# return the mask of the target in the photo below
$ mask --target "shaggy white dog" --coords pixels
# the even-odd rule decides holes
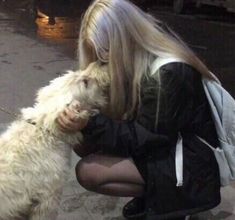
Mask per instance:
[[[65,181],[70,159],[71,146],[82,141],[82,135],[79,131],[75,134],[66,134],[60,131],[56,122],[59,113],[63,111],[65,107],[74,102],[79,101],[80,105],[84,110],[77,113],[77,117],[89,117],[92,113],[94,109],[101,109],[105,107],[107,102],[107,94],[109,83],[109,76],[106,66],[100,66],[93,62],[85,71],[69,72],[63,76],[55,79],[47,86],[39,90],[34,107],[22,109],[20,117],[10,125],[6,132],[1,135],[0,140],[0,220],[24,219],[35,220],[42,220],[57,219],[54,215],[59,202],[62,187]]]

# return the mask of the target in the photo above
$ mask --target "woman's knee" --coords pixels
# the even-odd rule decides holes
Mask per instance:
[[[100,172],[96,165],[91,163],[88,163],[85,158],[83,159],[81,159],[77,164],[75,170],[76,168],[76,174],[77,180],[81,186],[90,191],[96,191],[96,190],[101,183],[101,179],[99,175]]]
[[[98,151],[99,149],[99,147],[95,146],[87,146],[83,144],[76,144],[78,145],[74,145],[73,148],[74,152],[79,156],[82,158],[83,158],[89,155]]]

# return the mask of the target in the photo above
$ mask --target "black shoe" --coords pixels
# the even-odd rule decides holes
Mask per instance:
[[[138,197],[139,198],[135,198],[128,202],[123,208],[123,216],[127,219],[139,219],[143,217],[144,217],[145,213],[145,203],[144,198]]]

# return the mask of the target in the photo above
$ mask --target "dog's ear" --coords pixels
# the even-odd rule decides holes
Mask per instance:
[[[110,75],[108,71],[108,65],[104,64],[106,65],[98,66],[99,65],[95,66],[95,68],[91,71],[93,71],[91,75],[96,81],[97,84],[104,89],[108,87],[110,84]]]

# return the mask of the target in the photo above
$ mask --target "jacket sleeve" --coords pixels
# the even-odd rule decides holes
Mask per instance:
[[[164,136],[155,134],[145,128],[136,121],[116,121],[105,116],[101,114],[98,114],[90,119],[86,128],[82,130],[84,137],[84,141],[92,145],[92,144],[99,145],[100,149],[105,153],[124,157],[128,157],[137,155],[141,155],[146,153],[148,149],[146,147],[152,144],[161,146],[166,144],[169,140]]]

